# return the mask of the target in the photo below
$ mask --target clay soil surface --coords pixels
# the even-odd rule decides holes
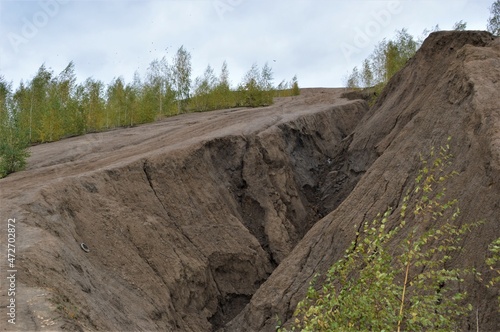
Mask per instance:
[[[316,274],[324,276],[329,267],[343,256],[365,221],[392,207],[386,228],[396,227],[405,195],[412,190],[424,155],[450,141],[452,162],[446,170],[459,173],[445,184],[448,197],[459,201],[460,216],[452,221],[457,226],[483,219],[483,223],[460,241],[460,247],[447,264],[447,268],[475,267],[484,279],[466,278],[459,290],[466,290],[474,310],[459,322],[459,330],[500,331],[498,308],[499,287],[485,287],[495,274],[485,263],[489,244],[500,235],[500,39],[481,31],[431,33],[415,56],[392,78],[371,108],[365,100],[340,98],[345,89],[303,89],[300,96],[278,99],[273,106],[251,109],[234,109],[176,116],[152,124],[77,137],[33,147],[27,170],[0,180],[1,222],[16,218],[16,325],[6,324],[2,318],[1,330],[148,331],[275,331],[277,323],[291,324],[293,311]],[[418,236],[428,227],[442,226],[449,220],[438,217],[432,225],[420,225],[418,219],[407,215],[407,228],[392,240],[396,249],[413,228]],[[7,260],[1,259],[0,317],[6,317],[9,300],[5,287]],[[6,248],[7,230],[0,228],[1,247]]]
[[[27,171],[11,175],[8,179],[2,180],[1,193],[13,196],[21,190],[47,185],[53,181],[59,181],[65,177],[105,168],[121,163],[140,158],[154,151],[165,151],[182,149],[194,143],[227,135],[244,135],[295,117],[303,113],[311,112],[311,105],[318,107],[346,103],[346,99],[339,99],[346,89],[329,89],[316,88],[312,89],[303,89],[299,97],[277,98],[275,104],[271,107],[253,109],[241,108],[200,113],[183,114],[153,123],[125,129],[117,129],[101,133],[96,133],[62,140],[58,142],[38,145],[31,148],[31,156],[28,161]]]
[[[221,327],[241,311],[254,293],[314,223],[341,202],[348,191],[342,184],[350,181],[348,176],[338,176],[350,134],[367,109],[365,101],[351,101],[340,98],[345,89],[304,89],[300,96],[277,99],[273,106],[253,109],[242,108],[176,116],[151,124],[76,137],[32,147],[27,169],[0,180],[2,219],[17,218],[17,322],[14,330],[66,329],[82,330],[183,330],[204,331]],[[6,292],[2,292],[2,309],[8,300]],[[80,247],[84,242],[90,250],[87,254]]]

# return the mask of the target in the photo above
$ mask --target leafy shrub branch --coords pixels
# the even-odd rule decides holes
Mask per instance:
[[[28,149],[29,141],[25,131],[24,131],[18,126],[19,120],[19,113],[11,111],[12,99],[10,92],[11,87],[0,75],[0,178],[1,178],[11,173],[24,169],[26,165],[26,160],[30,154]]]
[[[492,255],[486,259],[486,263],[494,273],[494,275],[487,285],[490,287],[494,287],[500,284],[500,237],[492,242],[489,246],[489,250]],[[500,295],[498,295],[499,311],[500,313]]]
[[[460,250],[463,236],[482,223],[478,222],[458,226],[456,221],[459,214],[458,201],[447,199],[444,183],[457,173],[448,171],[452,158],[447,144],[439,149],[431,149],[428,158],[421,158],[421,166],[412,189],[403,197],[400,209],[389,208],[373,220],[363,222],[357,236],[342,258],[329,269],[322,284],[318,284],[319,276],[315,277],[309,288],[305,299],[297,305],[291,330],[312,331],[448,331],[458,329],[459,319],[465,315],[473,308],[464,302],[467,294],[459,288],[466,275],[479,275],[474,269],[450,267],[449,262],[453,254]]]
[[[424,40],[431,32],[435,32],[440,30],[439,24],[430,29],[425,29],[420,36],[416,37],[410,34],[406,28],[396,31],[394,37],[390,39],[384,39],[377,44],[372,52],[363,62],[360,67],[356,66],[352,70],[345,78],[345,83],[346,87],[356,89],[367,89],[370,93],[372,97],[369,101],[372,106],[375,102],[377,97],[382,91],[392,77],[405,66],[409,59],[413,57],[421,46]],[[467,27],[467,23],[461,20],[454,24],[452,29],[456,31],[464,31]],[[492,5],[492,17],[496,17],[493,13],[495,5]],[[497,5],[497,12],[500,8],[500,5]]]

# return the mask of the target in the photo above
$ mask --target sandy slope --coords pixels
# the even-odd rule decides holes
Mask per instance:
[[[459,254],[453,258],[448,267],[459,266],[473,266],[481,272],[485,280],[490,280],[494,274],[485,264],[488,244],[500,235],[500,40],[485,32],[468,31],[464,32],[441,32],[431,34],[417,53],[400,72],[393,77],[373,108],[367,112],[354,131],[352,141],[347,149],[348,169],[362,175],[357,185],[339,207],[315,225],[259,289],[249,304],[227,327],[227,331],[274,331],[277,315],[284,323],[289,319],[298,301],[303,297],[313,274],[324,273],[337,260],[342,257],[349,244],[356,238],[356,231],[364,220],[370,220],[391,206],[394,210],[388,227],[396,221],[404,194],[410,189],[420,167],[420,154],[426,155],[433,145],[437,148],[447,143],[447,137],[452,136],[451,150],[454,158],[450,169],[461,173],[446,184],[448,197],[459,199],[461,213],[455,224],[461,224],[484,220],[484,225],[464,240]],[[488,288],[476,280],[468,279],[465,286],[474,309],[470,316],[463,318],[461,330],[500,331],[500,318],[498,311],[498,287]],[[395,246],[404,239],[405,233],[395,240]],[[436,221],[437,226],[447,221],[441,218]],[[408,218],[409,225],[417,223],[412,218]]]
[[[272,108],[238,109],[184,115],[148,125],[79,137],[34,147],[27,170],[0,180],[1,220],[17,218],[17,326],[2,324],[2,329],[39,330],[252,331],[274,331],[278,318],[286,323],[315,273],[322,273],[346,251],[361,223],[390,206],[395,209],[389,223],[395,223],[403,195],[410,189],[419,167],[419,155],[452,139],[453,169],[461,173],[447,184],[447,194],[460,200],[459,224],[482,219],[486,222],[474,233],[464,239],[460,253],[451,260],[450,266],[475,266],[487,281],[493,274],[484,264],[488,244],[500,235],[500,40],[485,32],[443,32],[431,34],[415,57],[393,78],[371,110],[364,101],[340,99],[341,89],[305,89],[301,96],[277,100]],[[464,330],[500,331],[497,302],[498,288],[488,288],[472,278],[465,284],[475,311],[460,323]],[[6,261],[2,258],[2,286],[0,315],[4,317],[8,298],[5,288]],[[6,246],[6,227],[0,230],[2,247]],[[89,246],[88,254],[79,247],[82,242]]]
[[[117,330],[189,330],[202,331],[222,325],[240,311],[260,285],[288,254],[313,223],[342,200],[348,191],[339,189],[348,178],[328,179],[328,175],[333,168],[340,169],[348,136],[367,109],[365,102],[340,99],[341,89],[305,89],[299,97],[279,99],[273,107],[253,109],[237,109],[183,115],[152,124],[79,137],[33,147],[28,169],[0,180],[1,219],[17,218],[18,314],[16,329],[24,330],[51,328]],[[79,247],[83,241],[91,251],[87,254]],[[2,291],[2,309],[8,298]],[[2,244],[6,236],[3,228]]]

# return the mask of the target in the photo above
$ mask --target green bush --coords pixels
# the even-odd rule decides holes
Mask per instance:
[[[491,257],[486,258],[486,263],[490,268],[490,269],[494,271],[495,275],[489,282],[488,287],[493,287],[500,284],[500,238],[497,238],[490,244],[488,249],[491,253]],[[500,294],[498,297],[499,309],[500,312]]]
[[[26,165],[26,159],[29,155],[28,147],[29,143],[29,137],[25,130],[21,130],[19,112],[15,109],[11,89],[11,84],[6,82],[0,75],[0,179],[11,173],[24,169]]]
[[[447,200],[443,183],[457,173],[446,170],[452,159],[447,145],[438,151],[431,150],[429,158],[424,160],[413,187],[403,199],[399,213],[390,208],[371,222],[365,221],[361,226],[356,238],[346,252],[344,257],[335,263],[328,271],[321,286],[317,284],[318,276],[312,282],[305,299],[297,305],[291,330],[312,331],[446,331],[459,329],[459,319],[471,311],[471,306],[465,303],[466,292],[457,290],[465,275],[477,275],[473,268],[450,268],[447,264],[453,252],[459,250],[462,237],[482,222],[457,226],[453,223],[459,215],[458,200]],[[396,239],[404,238],[399,246],[395,245]],[[414,218],[407,222],[407,217],[410,212]]]
[[[7,176],[7,175],[24,169],[26,165],[26,160],[29,156],[28,144],[26,139],[23,139],[23,137],[16,128],[3,128],[2,136],[3,136],[0,142],[0,178]]]

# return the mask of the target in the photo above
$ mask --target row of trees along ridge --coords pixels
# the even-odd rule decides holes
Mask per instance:
[[[160,118],[187,112],[205,111],[236,107],[254,107],[271,105],[275,96],[288,96],[300,94],[296,76],[290,81],[283,81],[275,88],[273,84],[273,73],[271,67],[266,63],[261,69],[254,63],[236,88],[231,87],[227,62],[223,63],[220,74],[216,76],[212,67],[208,65],[203,75],[192,80],[191,55],[184,47],[180,47],[170,63],[165,57],[151,62],[143,79],[136,71],[131,83],[126,83],[122,77],[115,78],[107,85],[97,79],[89,78],[81,83],[77,83],[74,63],[70,62],[64,70],[57,75],[43,64],[30,81],[21,82],[16,90],[0,74],[0,177],[24,168],[28,145],[56,141],[61,138],[106,130],[116,127],[131,126],[154,121]]]

